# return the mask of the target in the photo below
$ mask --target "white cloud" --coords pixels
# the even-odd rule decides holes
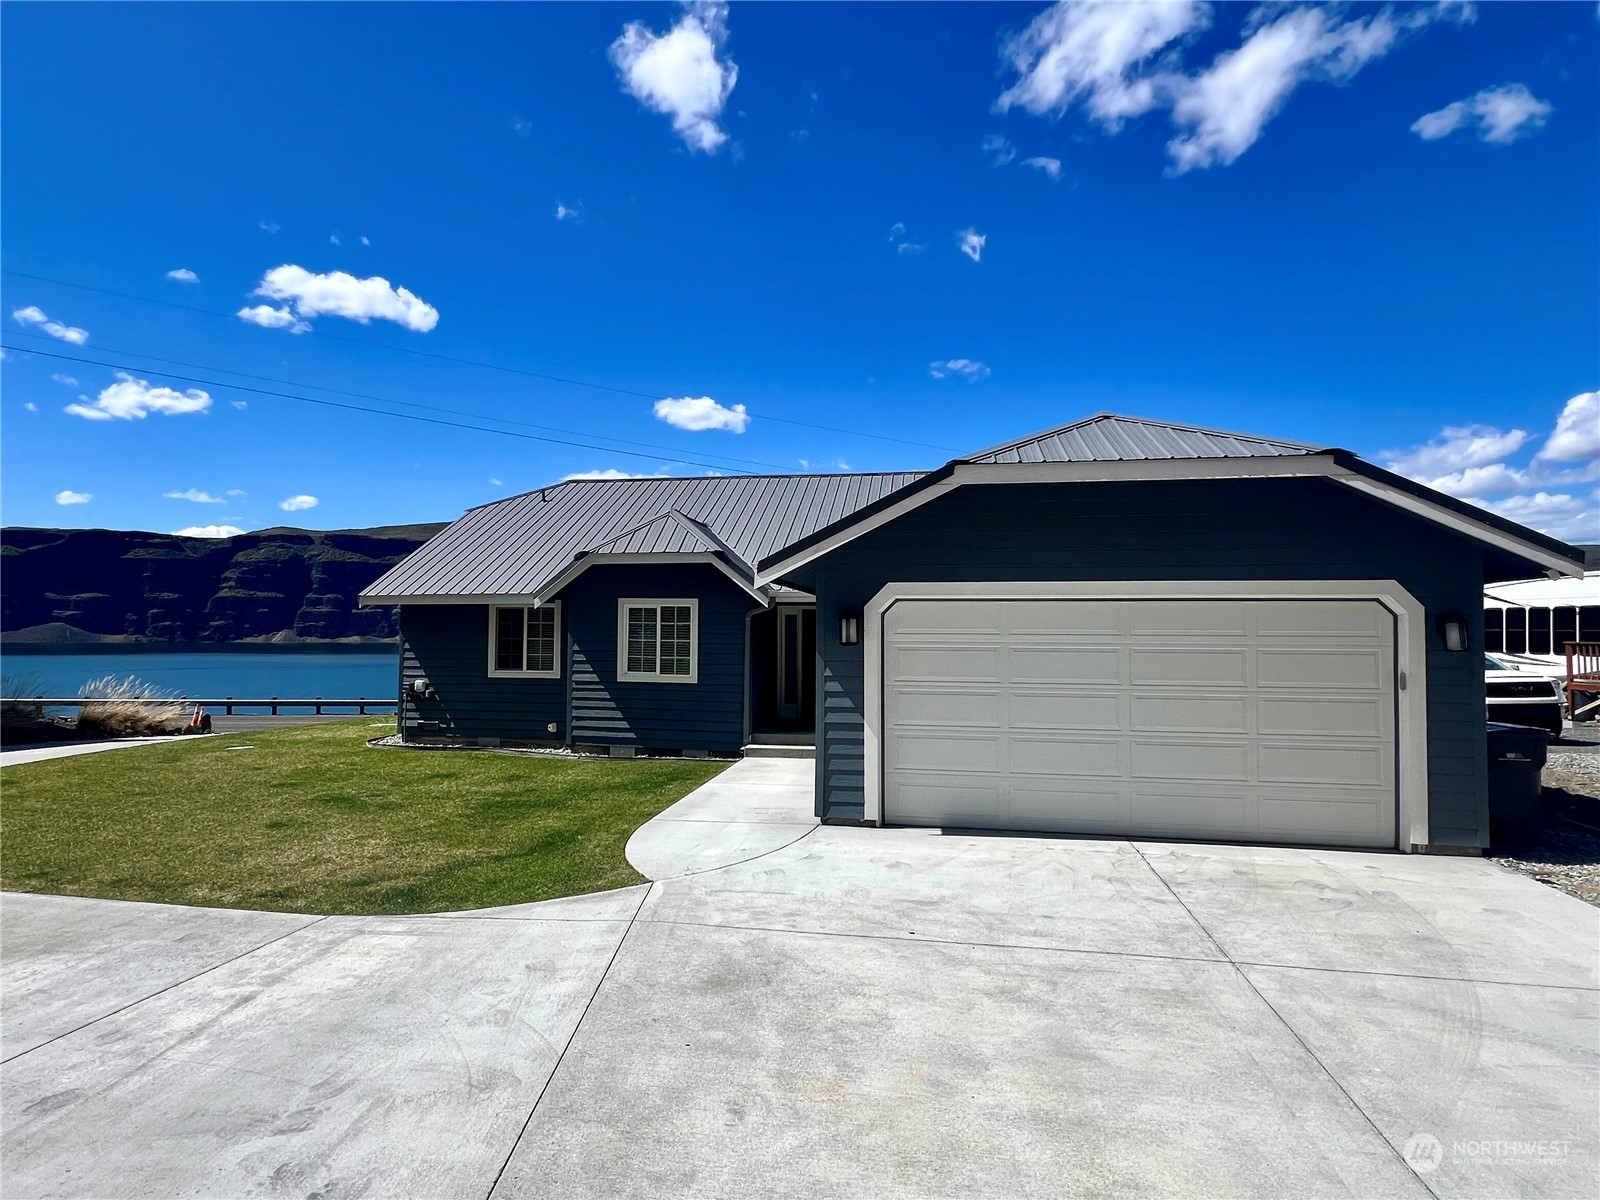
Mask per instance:
[[[330,243],[335,246],[341,246],[342,242],[340,238],[337,234],[332,234],[329,239]]]
[[[208,525],[195,525],[172,531],[174,536],[201,538],[227,538],[242,535],[245,531],[237,526],[225,524],[212,524]]]
[[[243,410],[248,408],[248,402],[243,400],[230,400],[229,402],[230,406],[237,410]]]
[[[1600,393],[1590,392],[1574,396],[1564,405],[1552,434],[1525,466],[1514,466],[1506,458],[1531,444],[1528,433],[1515,429],[1504,431],[1485,425],[1445,428],[1436,439],[1407,451],[1387,453],[1388,466],[1436,489],[1461,498],[1556,537],[1576,541],[1600,540],[1600,514],[1595,507],[1596,492],[1586,498],[1555,489],[1600,482]]]
[[[1439,436],[1427,443],[1404,451],[1385,451],[1380,455],[1388,469],[1415,479],[1425,480],[1498,461],[1520,449],[1530,436],[1520,428],[1504,431],[1485,425],[1445,427]]]
[[[282,511],[292,512],[309,510],[318,506],[319,502],[317,497],[306,494],[298,494],[289,497],[279,502],[278,506]]]
[[[987,240],[987,235],[978,233],[973,227],[957,233],[960,251],[975,262],[981,261],[981,257]]]
[[[665,476],[660,473],[650,475],[626,472],[616,468],[607,468],[569,474],[563,477],[563,482],[574,481],[603,481],[648,478],[660,478]]]
[[[491,486],[499,487],[503,485],[503,480],[498,478],[490,477],[488,481]]]
[[[530,136],[533,129],[533,123],[529,120],[520,116],[515,116],[512,121],[512,129],[518,136],[526,138]]]
[[[164,498],[199,503],[221,504],[226,502],[223,497],[214,496],[202,490],[191,487],[182,491],[175,490],[164,493]]]
[[[19,324],[40,329],[52,338],[80,346],[87,342],[89,335],[85,329],[66,325],[51,319],[35,305],[14,310],[13,317]]]
[[[80,396],[81,403],[68,405],[64,411],[91,420],[142,419],[153,412],[168,415],[178,415],[207,412],[213,401],[208,392],[193,388],[181,393],[165,386],[155,386],[124,372],[116,372],[117,382],[103,389],[94,401],[89,401],[87,396]]]
[[[934,379],[957,378],[965,378],[968,382],[987,377],[991,374],[990,368],[982,362],[960,358],[929,363],[929,373]]]
[[[1000,52],[1019,79],[1000,96],[995,107],[1002,112],[1018,106],[1035,115],[1061,115],[1080,101],[1092,118],[1113,132],[1127,119],[1151,110],[1158,103],[1157,79],[1138,70],[1175,41],[1205,29],[1210,21],[1210,5],[1196,0],[1178,0],[1172,3],[1125,3],[1120,0],[1087,0],[1079,4],[1063,0],[1038,15],[1024,31],[1008,40]]]
[[[38,406],[35,402],[29,401],[24,403],[25,411],[34,412],[39,411]]]
[[[1457,101],[1417,119],[1409,128],[1424,140],[1438,140],[1461,128],[1475,128],[1480,141],[1495,144],[1508,144],[1542,127],[1553,109],[1549,103],[1538,99],[1521,83],[1510,83],[1484,89],[1465,99]]]
[[[575,207],[569,207],[562,203],[558,202],[554,214],[557,221],[571,220],[576,221],[581,221],[582,215],[581,206]]]
[[[241,498],[247,495],[246,490],[235,488],[226,490],[225,496],[232,498]]]
[[[1060,179],[1062,171],[1062,164],[1060,160],[1052,157],[1040,156],[1034,156],[1023,160],[1022,165],[1032,167],[1045,173],[1053,181]]]
[[[888,241],[894,245],[897,253],[905,255],[913,255],[923,253],[925,245],[910,239],[907,235],[907,227],[902,223],[898,222],[891,226],[888,235]]]
[[[1570,462],[1600,458],[1600,391],[1590,391],[1575,396],[1566,402],[1557,420],[1556,428],[1536,456],[1536,460]]]
[[[362,246],[370,246],[371,244],[369,237],[365,235],[362,235],[359,240]]]
[[[712,2],[688,2],[678,22],[667,33],[658,35],[640,22],[630,22],[608,51],[625,89],[645,107],[671,117],[674,129],[691,149],[713,154],[727,141],[727,135],[717,122],[737,81],[738,69],[731,60],[717,58],[726,40],[727,4]]]
[[[1562,493],[1553,494],[1542,491],[1529,495],[1522,495],[1482,504],[1486,508],[1502,516],[1563,540],[1590,543],[1600,540],[1600,509],[1596,508],[1595,496],[1584,498]]]
[[[295,316],[288,307],[276,308],[264,304],[242,308],[236,314],[240,319],[267,328],[286,329],[295,334],[299,334],[310,331],[311,326]]]
[[[439,312],[404,287],[395,288],[383,277],[358,278],[346,272],[314,273],[296,265],[285,264],[267,271],[254,294],[284,304],[276,309],[263,305],[241,310],[237,315],[250,322],[275,328],[286,328],[295,333],[304,332],[310,319],[325,315],[339,316],[365,324],[375,319],[389,320],[417,332],[428,332],[438,324]]]
[[[1172,113],[1174,123],[1186,131],[1167,144],[1175,173],[1233,162],[1258,140],[1264,128],[1301,83],[1314,78],[1341,83],[1393,47],[1402,31],[1387,9],[1357,20],[1339,22],[1329,9],[1298,8],[1255,30],[1238,49],[1219,55],[1210,68],[1180,85]]]
[[[59,505],[68,506],[86,504],[93,499],[93,494],[65,489],[55,494],[54,501]]]
[[[196,283],[199,279],[198,275],[191,270],[184,268],[176,268],[165,273],[165,278],[182,283]]]
[[[744,432],[750,420],[744,404],[735,404],[731,408],[723,406],[708,395],[697,398],[686,397],[662,399],[654,404],[653,413],[657,419],[681,429],[693,431],[722,430],[738,434]]]
[[[1016,149],[1012,143],[1003,136],[991,134],[984,137],[980,146],[982,152],[990,157],[992,165],[998,167],[1006,165],[1013,161],[1017,155]]]
[[[1406,34],[1440,20],[1471,21],[1472,6],[1453,2],[1398,12],[1389,6],[1348,21],[1344,5],[1290,7],[1261,4],[1246,17],[1243,43],[1218,55],[1207,68],[1190,72],[1181,61],[1186,46],[1211,23],[1212,5],[1194,0],[1154,3],[1113,0],[1061,1],[1042,13],[1002,47],[1002,58],[1018,78],[996,101],[998,111],[1019,107],[1037,116],[1061,116],[1077,105],[1107,132],[1115,133],[1132,117],[1166,107],[1178,132],[1168,144],[1172,173],[1233,162],[1259,139],[1264,128],[1303,81],[1346,82],[1368,63],[1388,53]]]
[[[277,223],[266,220],[259,222],[258,228],[271,234],[276,234],[281,228]]]
[[[79,381],[74,377],[59,373],[53,373],[50,379],[69,387],[78,387]]]

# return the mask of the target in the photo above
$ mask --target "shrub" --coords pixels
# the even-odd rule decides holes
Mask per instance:
[[[45,686],[41,678],[35,672],[22,675],[0,675],[0,719],[7,723],[39,721],[44,717],[44,708],[30,698],[44,695]]]
[[[81,732],[107,737],[136,737],[183,733],[188,721],[188,706],[174,691],[155,687],[132,675],[122,679],[110,675],[88,682],[79,691],[79,696],[89,701],[80,708],[78,727]]]

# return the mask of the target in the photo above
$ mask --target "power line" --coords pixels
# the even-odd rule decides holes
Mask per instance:
[[[31,348],[0,344],[0,348],[116,370],[151,374],[182,382],[304,402],[325,407],[361,412],[416,422],[487,433],[516,438],[684,465],[703,467],[715,471],[727,470],[725,466],[688,458],[601,446],[591,443],[542,436],[387,410],[189,376]]]
[[[257,381],[313,390],[337,395],[481,420],[535,429],[672,452],[673,447],[528,422],[486,414],[398,400],[385,397],[247,373],[217,366],[163,358],[140,351],[121,350],[109,347],[99,347],[100,352],[108,354],[127,354],[153,362],[199,370],[214,371]],[[782,466],[768,462],[714,454],[707,454],[711,458],[779,471],[785,470]],[[49,343],[55,340],[44,334],[34,334],[23,331],[12,331],[10,336],[20,336]],[[122,368],[158,373],[147,368]],[[46,353],[33,349],[24,353]]]
[[[660,399],[660,395],[583,380],[553,375],[419,349],[372,341],[328,331],[321,328],[312,328],[309,332],[316,336],[450,363],[527,377],[564,385],[584,388],[653,401]],[[0,268],[0,274],[214,317],[234,318],[236,314],[18,271]],[[953,453],[955,449],[951,447],[763,414],[760,420],[852,436]]]

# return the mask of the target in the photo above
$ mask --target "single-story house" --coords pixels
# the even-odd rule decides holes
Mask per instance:
[[[565,482],[472,509],[367,589],[362,602],[400,606],[402,737],[728,755],[770,734],[812,735],[816,749],[816,814],[824,821],[1434,850],[1482,847],[1488,840],[1482,597],[1485,584],[1539,574],[1581,575],[1581,553],[1561,542],[1376,467],[1346,451],[1104,413],[916,473],[660,478]]]

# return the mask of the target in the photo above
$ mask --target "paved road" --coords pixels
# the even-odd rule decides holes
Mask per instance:
[[[1,898],[0,1148],[8,1200],[34,1196],[873,1196],[1556,1196],[1591,1195],[1600,1165],[1594,1102],[1600,1079],[1600,911],[1477,859],[825,828],[809,824],[810,762],[749,762],[734,767],[629,844],[661,879],[615,893],[467,914],[404,918],[316,918],[12,895]]]

